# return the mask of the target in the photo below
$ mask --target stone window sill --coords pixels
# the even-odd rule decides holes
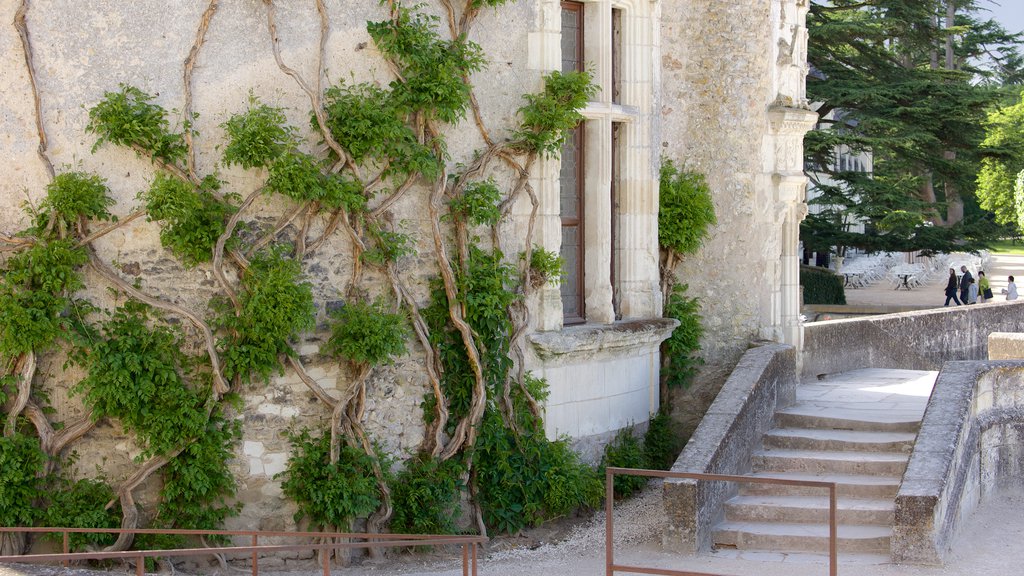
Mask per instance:
[[[680,322],[670,318],[658,318],[657,319],[625,320],[606,325],[588,324],[564,327],[561,331],[540,332],[529,335],[528,338],[536,354],[543,360],[570,359],[576,361],[591,358],[598,355],[605,356],[634,352],[647,348],[656,349],[661,342],[668,338]]]

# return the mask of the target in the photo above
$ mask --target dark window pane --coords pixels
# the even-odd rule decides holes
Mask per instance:
[[[562,11],[562,25],[561,40],[562,62],[562,72],[583,70],[583,60],[582,56],[583,46],[583,7],[582,3],[565,1],[561,3]]]
[[[563,277],[561,285],[561,293],[563,308],[563,313],[566,318],[582,318],[582,302],[583,298],[580,269],[582,264],[580,260],[581,254],[579,226],[562,226],[562,241],[561,256],[564,262]]]
[[[583,322],[585,316],[584,301],[584,272],[583,217],[584,212],[583,201],[583,124],[568,134],[562,149],[562,166],[560,174],[560,212],[562,228],[562,239],[561,256],[564,261],[564,274],[561,291],[565,323]]]

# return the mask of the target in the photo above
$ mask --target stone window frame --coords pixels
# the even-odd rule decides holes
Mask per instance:
[[[658,134],[659,2],[650,0],[580,0],[584,7],[584,58],[600,90],[581,112],[585,119],[585,163],[592,168],[585,175],[586,194],[584,243],[586,255],[584,275],[586,326],[613,324],[618,320],[659,318],[662,314],[657,245]],[[545,73],[561,69],[561,0],[541,0],[539,8],[540,30],[530,35],[530,66]],[[533,183],[541,199],[540,239],[546,249],[560,252],[561,240],[558,179],[560,159],[542,159]],[[536,327],[541,331],[561,330],[565,327],[559,287],[550,286],[541,291]],[[612,160],[621,165],[617,181],[618,209],[613,221]],[[612,34],[614,18],[620,19],[621,38],[616,41]],[[614,156],[612,142],[615,129],[619,132]],[[617,231],[615,245],[611,241],[613,227]],[[615,42],[621,43],[621,50],[611,50]],[[613,103],[613,92],[619,101]]]

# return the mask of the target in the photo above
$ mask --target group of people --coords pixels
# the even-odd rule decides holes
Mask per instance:
[[[949,279],[945,290],[946,300],[944,306],[949,306],[950,299],[958,305],[967,304],[983,303],[993,299],[993,294],[988,279],[983,271],[979,271],[977,283],[966,266],[961,266],[962,276],[958,279],[954,268],[949,269]],[[1010,275],[1008,279],[1008,286],[1000,292],[1006,295],[1006,301],[1016,300],[1018,296],[1017,288],[1014,281],[1014,276]],[[956,294],[959,288],[959,298]]]

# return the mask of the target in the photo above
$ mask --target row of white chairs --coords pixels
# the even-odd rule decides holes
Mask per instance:
[[[950,267],[954,268],[959,276],[961,266],[966,266],[973,276],[977,277],[977,272],[985,268],[989,261],[989,254],[984,251],[978,254],[963,253],[939,254],[928,257],[917,256],[912,263],[906,262],[908,258],[905,253],[883,253],[859,256],[847,259],[839,272],[844,276],[846,288],[862,288],[884,280],[895,289],[903,288],[910,289],[929,284],[946,275]]]

